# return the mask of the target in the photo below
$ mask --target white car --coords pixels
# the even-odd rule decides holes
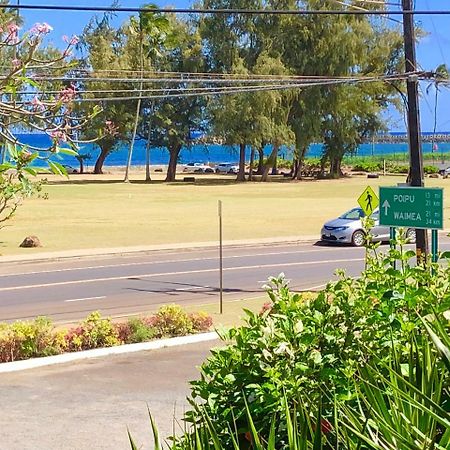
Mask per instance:
[[[183,171],[183,172],[188,173],[213,173],[214,169],[211,167],[202,163],[195,162],[197,163],[189,163],[184,166]]]
[[[216,170],[216,173],[237,174],[239,171],[239,165],[238,165],[231,163],[221,163],[216,166],[215,172]]]
[[[356,207],[337,218],[325,223],[321,231],[321,240],[324,242],[329,242],[349,244],[359,247],[364,245],[366,241],[366,234],[361,220],[366,216],[361,208]],[[375,210],[371,216],[374,221],[374,225],[370,232],[372,236],[372,241],[377,242],[387,242],[390,238],[390,228],[379,224],[379,210]],[[406,231],[406,236],[411,244],[416,242],[416,230],[409,227]]]

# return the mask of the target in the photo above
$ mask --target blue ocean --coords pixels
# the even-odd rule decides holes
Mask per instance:
[[[205,145],[197,144],[181,150],[179,162],[183,164],[191,162],[215,163],[224,162],[237,162],[239,158],[239,150],[237,146],[216,145],[212,144]],[[374,144],[363,144],[358,149],[355,156],[384,156],[394,159],[408,153],[408,145],[404,143],[376,143]],[[124,144],[108,156],[105,162],[105,166],[122,166],[126,164],[128,149],[128,145]],[[50,140],[48,136],[40,134],[22,134],[18,136],[22,143],[43,148],[50,146]],[[132,165],[137,166],[145,165],[145,141],[136,141],[133,152]],[[89,167],[94,165],[99,153],[99,148],[94,144],[86,144],[80,148],[80,154],[87,154],[91,156],[85,161],[85,165]],[[150,158],[153,165],[168,164],[168,151],[163,148],[152,148]],[[450,153],[450,143],[440,143],[435,145],[433,153],[439,158],[444,157]],[[313,157],[320,157],[324,148],[321,144],[312,144],[306,156]],[[60,162],[77,167],[78,163],[74,157],[66,155],[58,155]],[[285,147],[280,150],[280,156],[288,159],[292,158],[292,149]],[[423,143],[423,153],[432,153],[432,143]],[[266,155],[270,154],[271,149],[269,145],[263,150]],[[246,159],[250,160],[250,148],[246,148]]]

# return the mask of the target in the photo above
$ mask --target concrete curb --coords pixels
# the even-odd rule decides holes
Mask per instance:
[[[109,256],[151,252],[162,251],[180,250],[205,249],[213,248],[218,246],[218,241],[199,242],[142,246],[85,249],[51,252],[42,252],[34,254],[22,255],[0,256],[0,263],[30,262],[34,262],[54,260]],[[317,236],[292,236],[288,237],[277,237],[257,239],[239,240],[224,241],[223,245],[229,247],[235,247],[282,244],[314,242],[318,240]]]
[[[128,344],[117,346],[70,353],[46,357],[23,360],[5,363],[0,363],[0,374],[20,371],[42,367],[101,357],[146,351],[191,344],[216,340],[219,338],[216,332],[211,332],[193,335],[164,339],[141,343],[133,344]]]

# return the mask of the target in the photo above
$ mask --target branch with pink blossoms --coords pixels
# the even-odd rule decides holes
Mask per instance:
[[[48,134],[52,141],[52,145],[46,148],[38,147],[31,147],[36,151],[48,151],[56,154],[60,145],[68,146],[75,152],[81,142],[75,139],[78,131],[88,124],[91,119],[100,112],[100,107],[94,107],[87,116],[74,118],[72,114],[72,103],[77,94],[76,87],[72,85],[62,87],[58,94],[50,97],[43,92],[40,85],[32,78],[38,70],[58,65],[66,61],[79,39],[75,36],[62,38],[67,45],[64,51],[55,57],[46,59],[36,56],[45,36],[52,31],[52,27],[46,23],[37,23],[27,32],[20,36],[18,26],[11,22],[4,27],[0,27],[0,50],[5,47],[16,55],[9,70],[0,77],[0,94],[3,100],[5,93],[10,100],[0,102],[0,126],[3,130],[0,136],[3,140],[17,146],[25,146],[10,128],[13,123],[15,129],[28,129]]]

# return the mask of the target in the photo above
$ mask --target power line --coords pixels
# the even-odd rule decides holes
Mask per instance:
[[[274,78],[250,78],[210,79],[203,77],[198,77],[194,78],[195,73],[189,74],[193,77],[175,77],[169,78],[153,77],[117,78],[119,77],[73,76],[50,77],[44,76],[28,76],[32,81],[49,82],[56,81],[69,82],[88,82],[93,83],[104,82],[129,83],[138,83],[142,82],[151,83],[200,83],[233,84],[269,82],[280,83],[291,83],[295,81],[299,82],[318,83],[332,81],[347,81],[352,80],[369,81],[376,80],[380,81],[385,80],[401,80],[413,76],[425,78],[427,79],[432,78],[432,73],[423,71],[416,71],[407,73],[387,75],[366,76],[324,77],[296,76],[283,78],[276,77]],[[6,78],[0,76],[0,80]]]
[[[16,9],[27,10],[60,11],[95,12],[128,13],[158,13],[187,14],[211,14],[216,15],[220,14],[265,15],[373,15],[377,16],[390,15],[422,15],[426,16],[431,15],[450,15],[450,10],[408,10],[404,11],[390,10],[350,10],[346,9],[338,10],[286,10],[266,9],[262,10],[230,8],[230,9],[185,8],[159,8],[137,7],[77,6],[49,5],[21,5],[13,7]],[[0,4],[0,9],[11,9],[11,5]]]
[[[220,87],[213,87],[200,92],[191,92],[181,89],[181,93],[170,94],[166,92],[160,95],[149,95],[143,96],[141,92],[137,90],[133,92],[140,95],[113,97],[91,98],[77,98],[72,101],[75,103],[83,103],[87,102],[92,103],[123,101],[131,101],[147,99],[154,100],[172,98],[179,98],[220,95],[225,94],[230,94],[279,90],[298,89],[321,86],[327,86],[362,83],[386,81],[391,81],[379,77],[370,79],[353,79],[325,81],[310,83],[297,83],[278,85],[254,86]],[[400,80],[405,78],[396,78]],[[8,104],[6,101],[2,104]],[[20,104],[26,104],[25,101]]]

